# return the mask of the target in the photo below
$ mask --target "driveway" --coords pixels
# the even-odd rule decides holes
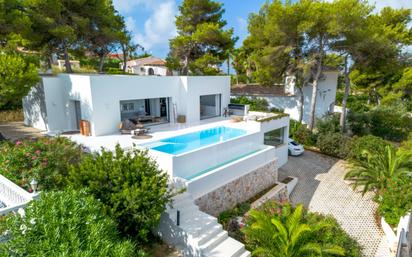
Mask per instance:
[[[386,257],[390,256],[388,245],[382,231],[375,221],[375,211],[377,206],[371,199],[371,194],[363,196],[358,192],[354,191],[343,178],[346,171],[345,166],[347,162],[310,151],[306,151],[302,156],[296,157],[289,157],[288,163],[279,169],[279,181],[288,176],[294,176],[299,178],[299,181],[291,195],[291,202],[294,204],[301,203],[311,211],[334,216],[338,221],[346,232],[358,241],[363,248],[363,255],[369,257]]]

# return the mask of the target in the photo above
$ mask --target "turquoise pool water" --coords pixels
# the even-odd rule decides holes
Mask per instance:
[[[231,128],[222,126],[212,128],[194,132],[153,142],[145,145],[144,146],[157,151],[163,152],[169,154],[176,155],[191,151],[205,146],[220,142],[224,142],[230,139],[238,137],[246,134],[247,132],[241,129]]]

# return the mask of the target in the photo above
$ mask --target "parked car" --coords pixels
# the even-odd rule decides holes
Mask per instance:
[[[290,138],[288,138],[288,151],[289,155],[293,156],[297,156],[303,154],[304,150],[304,146],[298,143],[292,139]]]

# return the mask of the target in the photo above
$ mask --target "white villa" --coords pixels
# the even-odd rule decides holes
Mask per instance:
[[[144,76],[169,76],[174,74],[167,69],[166,65],[166,61],[160,58],[150,56],[150,57],[141,58],[133,60],[130,60],[126,62],[126,71],[133,74]],[[122,69],[124,64],[120,62],[120,68]]]
[[[231,92],[233,97],[242,96],[263,98],[267,100],[270,108],[277,108],[289,114],[291,119],[298,120],[301,103],[301,94],[299,89],[295,85],[294,78],[290,76],[285,79],[285,84],[273,87],[266,87],[253,84],[249,85],[237,85],[232,88]],[[324,72],[318,86],[316,109],[315,114],[317,118],[320,118],[327,114],[334,112],[339,71],[331,69]],[[310,113],[312,94],[312,85],[309,84],[303,88],[304,101],[303,108],[303,122],[308,123],[310,117]]]
[[[79,129],[80,120],[87,120],[90,125],[90,136],[76,134],[67,136],[96,152],[102,147],[112,149],[117,144],[126,149],[133,147],[144,148],[170,176],[171,185],[187,188],[185,193],[176,197],[172,207],[169,207],[162,217],[158,232],[165,241],[181,250],[185,256],[229,256],[240,257],[251,256],[241,243],[229,237],[215,217],[219,213],[249,199],[264,190],[273,187],[278,181],[278,168],[286,163],[288,159],[287,143],[289,126],[289,116],[280,114],[256,113],[242,113],[238,119],[224,116],[230,102],[230,78],[226,76],[193,77],[167,76],[162,77],[123,75],[79,75],[62,74],[55,76],[44,76],[38,86],[33,89],[23,101],[25,124],[44,130],[51,134],[58,134]],[[133,119],[150,128],[150,139],[136,139],[130,134],[120,134],[118,124],[125,119]],[[284,186],[282,193],[288,192]]]

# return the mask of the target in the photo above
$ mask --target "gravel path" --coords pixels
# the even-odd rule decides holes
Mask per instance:
[[[294,176],[299,178],[299,181],[291,196],[292,203],[303,203],[310,211],[333,215],[342,226],[344,230],[359,242],[363,248],[363,255],[369,257],[386,257],[390,256],[389,249],[382,231],[376,223],[374,215],[377,206],[371,199],[371,195],[362,196],[359,192],[354,191],[343,178],[345,172],[345,162],[313,152],[307,151],[303,156],[297,157],[290,157],[288,163],[279,170],[279,179],[281,180],[287,176]]]

